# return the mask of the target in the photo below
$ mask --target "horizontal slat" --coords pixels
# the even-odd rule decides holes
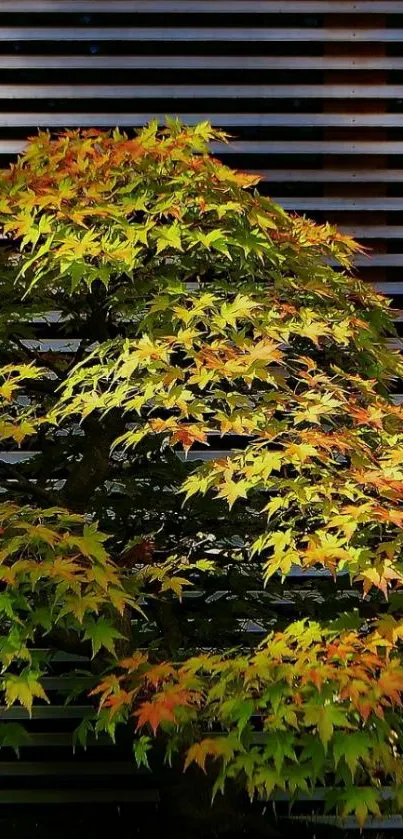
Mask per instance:
[[[344,233],[360,239],[403,239],[403,227],[395,226],[368,225],[364,226],[346,225],[341,225],[339,229]]]
[[[226,456],[230,456],[234,453],[232,450],[223,448],[218,450],[212,449],[189,451],[186,457],[183,452],[178,452],[178,456],[180,460],[189,462],[197,460],[207,461],[212,460]],[[7,452],[0,450],[0,462],[15,465],[29,460],[39,454],[41,453],[37,451],[9,451]]]
[[[41,678],[41,683],[45,690],[54,691],[70,691],[79,685],[83,688],[83,690],[89,689],[93,682],[93,676],[86,676],[68,675],[66,676],[45,676]]]
[[[386,295],[397,296],[403,295],[403,282],[395,281],[381,281],[373,284],[374,288],[381,293]]]
[[[382,99],[403,97],[403,89],[401,85],[344,85],[260,85],[214,84],[186,85],[182,84],[140,85],[63,85],[0,85],[0,99],[12,100],[17,99],[119,99],[148,99],[152,98],[163,99],[280,99],[288,98],[341,99]],[[295,114],[289,116],[303,120],[311,118],[313,122],[301,122],[297,124],[306,125],[359,124],[354,122],[354,115],[346,114],[323,115],[316,114],[310,115]],[[399,114],[384,115],[387,123],[390,118],[401,119]],[[333,118],[341,122],[320,122],[319,118],[325,120]],[[272,115],[284,120],[287,115]],[[365,121],[361,124],[379,124]],[[277,124],[294,124],[283,121]],[[363,115],[370,119],[374,115]],[[402,124],[396,121],[389,124]]]
[[[119,790],[99,788],[93,789],[68,789],[64,785],[57,789],[0,789],[0,804],[32,804],[36,806],[43,804],[60,804],[64,805],[78,803],[97,803],[101,804],[130,802],[149,803],[156,803],[159,799],[158,791],[150,789],[139,789]]]
[[[316,155],[329,154],[340,155],[403,155],[403,142],[397,141],[346,141],[342,140],[330,141],[290,141],[236,141],[224,146],[219,143],[211,143],[211,150],[221,156],[230,154],[257,155],[275,154],[280,155],[303,155],[307,154]]]
[[[367,141],[261,141],[236,141],[227,146],[220,143],[211,143],[211,151],[221,156],[230,154],[259,155],[267,155],[271,154],[282,155],[320,155],[324,154],[347,155],[403,155],[403,141]],[[82,126],[127,125],[126,115],[105,115],[112,118],[107,120],[104,114],[48,114],[8,115],[0,114],[0,127],[8,124],[6,117],[10,116],[20,125],[50,125],[54,127]],[[22,152],[26,143],[22,140],[0,140],[0,154],[16,154]]]
[[[42,720],[47,719],[81,719],[93,710],[92,706],[76,706],[70,705],[54,706],[56,705],[45,706],[33,705],[31,719],[38,719]],[[30,718],[27,710],[20,706],[15,705],[10,708],[4,706],[0,706],[0,720],[18,720]]]
[[[136,769],[135,764],[128,761],[124,762],[100,761],[101,762],[55,761],[23,761],[19,760],[13,761],[0,761],[0,776],[22,777],[37,776],[95,776],[110,775],[110,777],[116,776],[132,776],[136,774]]]
[[[38,451],[4,451],[0,450],[0,461],[4,463],[13,465],[17,464],[22,463],[41,453]]]
[[[368,169],[359,170],[335,169],[290,169],[254,170],[248,169],[249,172],[261,176],[263,180],[268,182],[293,183],[313,183],[317,182],[324,183],[384,183],[389,182],[394,183],[403,181],[403,170],[391,169]]]
[[[401,12],[401,3],[397,0],[356,0],[352,3],[348,0],[284,0],[277,2],[273,0],[113,0],[113,6],[109,0],[2,0],[1,9],[2,13],[21,12],[40,12],[61,13],[84,12],[113,13],[185,13],[250,14],[271,13],[300,14],[323,13],[396,13]]]
[[[259,56],[187,55],[170,56],[158,55],[31,55],[18,54],[20,55],[0,55],[0,69],[41,68],[69,70],[73,68],[104,69],[130,69],[143,68],[166,69],[236,69],[289,70],[302,69],[306,70],[319,69],[327,70],[334,69],[367,69],[371,71],[378,69],[403,70],[403,56],[362,56],[358,55],[346,56]]]
[[[81,343],[81,339],[24,339],[21,343],[29,350],[33,350],[43,352],[60,352],[73,353],[77,351]]]
[[[362,835],[363,828],[354,816],[347,816],[340,819],[340,816],[324,815],[315,813],[312,819],[312,823],[316,830],[321,826],[329,825],[334,827],[338,834],[340,830],[346,831],[357,830]],[[403,819],[400,815],[390,816],[385,815],[385,817],[378,818],[372,817],[367,818],[365,822],[365,832],[372,830],[380,831],[389,830],[400,831],[403,827]],[[291,822],[298,823],[299,821],[305,824],[309,821],[309,817],[305,815],[298,816],[294,815],[290,817]],[[289,818],[286,816],[280,816],[281,819]]]
[[[403,127],[403,113],[366,113],[360,114],[336,113],[209,113],[209,120],[212,125],[222,127],[263,127],[284,126],[307,127],[352,127],[356,126],[373,127]],[[124,86],[38,85],[16,85],[10,86],[0,85],[0,100],[27,99],[43,99],[133,98],[146,98],[145,91],[150,90],[150,98],[160,95],[161,87]],[[146,112],[126,115],[108,114],[88,114],[86,119],[107,119],[109,125],[114,116],[122,125],[122,118],[131,126],[141,126],[156,118],[161,125],[165,124],[166,113]],[[175,115],[185,124],[193,125],[205,120],[206,113],[179,113]],[[25,118],[25,114],[2,114],[10,125],[18,125]],[[175,87],[173,99],[179,89],[180,96],[182,90]],[[199,93],[196,89],[194,98],[198,98]],[[243,89],[240,98],[246,98]],[[172,98],[168,93],[171,89],[167,89],[167,98]],[[274,98],[278,98],[276,88]]]
[[[153,113],[91,112],[11,112],[0,112],[0,127],[6,128],[33,127],[95,127],[140,127],[156,117],[161,124],[165,124],[165,114]],[[284,114],[246,115],[214,114],[208,114],[210,122],[217,127],[258,126],[298,126],[311,125],[322,126],[329,125],[352,126],[354,122],[344,115],[328,115],[314,114],[311,123],[302,115]],[[380,119],[380,115],[373,119],[361,120],[357,117],[356,125],[403,125],[403,115],[391,114]],[[179,113],[180,118],[184,123],[193,124],[206,118],[206,114],[192,114],[188,115]],[[14,149],[12,145],[13,141],[5,141],[9,144],[8,149],[11,154]],[[232,143],[227,149],[238,147],[239,143]],[[138,98],[144,98],[145,87]],[[276,90],[274,98],[281,98]],[[17,141],[20,150],[22,141]],[[156,96],[161,88],[155,90]],[[304,146],[304,141],[297,145]]]
[[[379,266],[388,267],[398,267],[403,266],[403,253],[393,254],[376,254],[370,253],[366,256],[357,256],[354,260],[354,264],[357,266],[370,268]]]
[[[287,210],[301,210],[326,211],[330,210],[351,211],[403,211],[403,196],[401,197],[388,197],[384,198],[372,197],[359,197],[355,198],[347,197],[273,197],[273,200],[280,204]]]
[[[39,747],[52,748],[64,747],[71,749],[73,744],[72,732],[59,732],[48,731],[44,732],[29,732],[29,739],[24,744],[22,748],[31,748],[35,749]],[[90,747],[103,747],[108,746],[114,749],[114,744],[107,735],[101,735],[97,738],[89,735],[87,742]]]
[[[361,42],[401,42],[403,38],[403,29],[364,28],[360,29],[344,28],[315,28],[209,27],[191,28],[173,27],[13,27],[1,27],[0,32],[0,40],[5,42],[18,41],[144,41],[228,42],[344,42],[348,43]]]
[[[23,151],[26,144],[24,140],[6,140],[0,139],[0,154],[17,154]]]

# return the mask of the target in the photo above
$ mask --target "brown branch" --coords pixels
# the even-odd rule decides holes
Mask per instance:
[[[43,503],[44,501],[48,505],[60,505],[60,501],[58,497],[52,493],[35,484],[20,474],[18,470],[13,466],[2,461],[0,461],[0,469],[7,473],[11,479],[15,480],[15,488],[30,495]]]
[[[14,335],[11,335],[10,338],[12,342],[16,344],[21,352],[30,360],[39,362],[41,366],[45,366],[59,378],[63,375],[63,371],[59,368],[51,363],[47,357],[45,364],[43,363],[43,359],[38,351],[25,347],[21,339]]]

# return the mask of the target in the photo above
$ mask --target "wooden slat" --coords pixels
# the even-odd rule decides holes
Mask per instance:
[[[397,0],[345,0],[284,0],[277,2],[273,0],[113,0],[113,4],[108,0],[2,0],[1,9],[3,13],[27,12],[70,13],[92,12],[117,14],[118,13],[157,13],[162,12],[168,14],[184,13],[251,14],[277,14],[281,13],[320,14],[331,12],[345,14],[368,13],[401,13],[401,3]]]
[[[220,156],[229,155],[271,155],[322,155],[326,154],[347,155],[403,155],[403,141],[385,141],[377,142],[365,141],[329,141],[325,142],[315,141],[243,141],[233,142],[227,146],[215,143],[211,143],[211,150]],[[104,126],[127,125],[126,121],[117,114],[113,115],[116,119],[109,122],[97,122],[97,114],[93,115],[88,120],[88,114],[51,114],[30,114],[30,121],[24,120],[26,115],[19,115],[21,119],[20,125],[32,126],[49,124],[53,127],[84,126]],[[16,154],[23,151],[26,143],[22,140],[0,140],[0,154]],[[0,113],[0,126],[7,124],[7,120]]]
[[[367,255],[354,257],[354,265],[356,266],[368,268],[379,266],[390,267],[398,267],[403,266],[403,253],[396,254],[384,253],[378,254],[370,253]]]
[[[236,56],[214,55],[93,55],[29,55],[21,53],[17,55],[0,55],[0,69],[29,69],[42,68],[67,70],[75,68],[100,69],[139,69],[143,68],[166,69],[234,69],[238,71],[246,69],[277,70],[293,70],[297,69],[310,70],[350,69],[363,70],[385,69],[394,70],[403,69],[403,57],[354,55],[348,56],[341,55],[331,56],[284,56],[242,55]]]
[[[229,127],[269,127],[282,126],[305,127],[325,126],[350,127],[360,126],[403,127],[403,113],[378,114],[374,113],[353,114],[352,113],[209,113],[209,120],[214,126]],[[87,98],[145,98],[145,91],[142,87],[86,86],[67,86],[63,85],[51,86],[8,86],[0,85],[0,99],[30,99],[57,98],[74,99]],[[142,126],[156,118],[161,125],[165,124],[167,114],[152,112],[123,114],[87,114],[87,119],[115,119],[134,126]],[[193,125],[205,120],[205,113],[177,113],[178,118],[185,124]],[[7,123],[19,125],[26,114],[2,114]],[[159,94],[160,88],[153,87],[151,97]],[[47,120],[51,118],[47,112]],[[33,118],[30,113],[27,118]]]
[[[213,84],[187,85],[183,84],[139,85],[39,85],[20,85],[0,85],[0,99],[10,100],[17,99],[111,99],[147,99],[154,98],[167,100],[175,98],[190,99],[300,99],[383,99],[398,98],[403,95],[402,85],[295,85],[263,85]],[[339,124],[352,124],[353,114],[338,114],[334,116],[347,121]],[[314,120],[320,118],[325,121],[329,114],[312,115]],[[307,119],[309,115],[295,113],[294,118]],[[400,119],[401,114],[388,114],[388,118]],[[312,122],[317,125],[338,124],[324,122]],[[301,125],[310,124],[302,121]],[[389,124],[401,124],[398,122]]]
[[[372,211],[376,210],[391,211],[403,211],[403,196],[401,197],[388,197],[384,198],[370,197],[357,198],[339,197],[328,197],[324,198],[318,197],[311,198],[301,197],[273,197],[273,200],[280,204],[287,210],[314,210],[322,212],[330,210],[347,211]]]
[[[177,27],[55,27],[0,27],[0,41],[22,41],[136,41],[235,42],[311,42],[377,43],[381,42],[398,43],[403,41],[403,29],[365,28],[361,29],[343,28],[314,28],[212,27],[189,28]]]
[[[49,720],[62,719],[81,719],[93,710],[92,706],[81,706],[65,705],[59,706],[53,705],[47,706],[33,705],[31,719]],[[27,710],[20,706],[15,705],[10,708],[4,706],[0,706],[0,720],[28,720],[30,717]]]
[[[20,463],[24,462],[41,453],[37,451],[4,451],[0,450],[0,461],[6,463],[14,465]]]
[[[355,170],[339,169],[284,169],[252,170],[248,168],[249,173],[253,172],[257,175],[260,175],[263,181],[271,182],[292,183],[369,183],[395,183],[403,181],[403,169],[359,169]]]
[[[340,227],[341,232],[348,234],[359,239],[403,239],[403,227],[390,225],[368,225],[364,226],[346,225],[342,224]]]
[[[135,764],[128,761],[124,762],[111,761],[105,762],[78,762],[73,760],[69,761],[24,761],[19,760],[11,761],[3,761],[0,761],[0,776],[12,777],[69,776],[102,776],[107,774],[111,776],[132,776],[137,774]]]
[[[213,152],[221,156],[230,154],[255,155],[275,154],[280,155],[301,155],[310,154],[321,155],[325,154],[336,155],[403,155],[403,142],[397,141],[382,141],[378,142],[353,140],[347,141],[340,140],[332,141],[286,141],[236,141],[227,146],[215,143],[211,147]]]
[[[375,289],[381,293],[386,295],[397,296],[403,295],[403,282],[395,281],[381,281],[373,284]]]
[[[115,803],[157,803],[159,799],[158,791],[151,789],[121,789],[105,788],[87,789],[83,788],[71,789],[62,784],[59,788],[53,789],[0,789],[0,804],[32,804],[36,806],[44,804],[59,804],[63,805],[81,803],[96,803],[100,804]]]
[[[24,742],[23,749],[29,748],[30,750],[42,747],[49,748],[65,748],[72,749],[73,740],[72,739],[72,732],[43,731],[41,732],[29,732],[29,740]],[[87,742],[91,748],[98,747],[106,747],[115,748],[113,742],[105,735],[99,735],[98,739],[93,736],[89,735]]]

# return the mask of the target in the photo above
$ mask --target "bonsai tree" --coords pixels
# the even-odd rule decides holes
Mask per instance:
[[[93,651],[89,689],[95,702],[94,727],[111,733],[124,724],[132,731],[136,761],[147,764],[155,735],[171,757],[212,771],[215,792],[225,790],[226,779],[235,779],[253,795],[308,792],[316,785],[332,785],[333,805],[343,814],[354,813],[360,822],[381,810],[383,786],[391,787],[394,808],[400,806],[403,777],[401,754],[403,731],[400,709],[403,675],[400,648],[402,634],[403,412],[389,394],[403,373],[401,358],[390,346],[393,325],[387,301],[347,270],[358,245],[332,227],[292,216],[253,189],[259,179],[230,169],[208,154],[208,142],[228,139],[205,123],[188,129],[172,119],[162,131],[153,123],[132,138],[121,132],[71,131],[54,138],[41,132],[0,180],[0,221],[5,242],[1,271],[2,310],[0,315],[1,397],[2,476],[0,593],[2,686],[7,706],[48,700],[41,679],[51,666],[53,649]]]

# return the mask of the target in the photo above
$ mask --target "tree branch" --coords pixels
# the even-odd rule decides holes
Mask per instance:
[[[33,483],[28,479],[21,475],[15,467],[0,460],[0,470],[8,474],[11,479],[15,480],[15,488],[28,494],[34,498],[49,505],[60,505],[60,500],[57,496]]]
[[[48,357],[46,360],[45,365],[43,365],[43,360],[40,353],[32,349],[28,349],[17,336],[11,335],[10,337],[11,341],[17,345],[19,349],[29,360],[33,361],[37,361],[43,366],[45,366],[59,378],[64,375],[61,369],[49,362]]]

